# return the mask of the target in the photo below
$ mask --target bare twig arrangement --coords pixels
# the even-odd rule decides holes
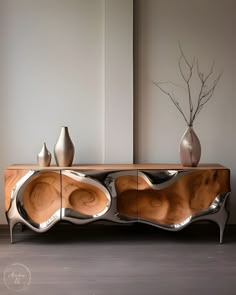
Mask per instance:
[[[176,98],[170,92],[165,90],[160,84],[175,84],[170,82],[159,83],[152,81],[163,93],[169,97],[175,106],[181,114],[189,127],[193,126],[193,123],[197,116],[213,95],[216,87],[223,73],[222,72],[218,75],[216,79],[209,83],[209,79],[212,76],[214,68],[214,61],[210,70],[207,74],[202,73],[199,68],[199,63],[194,58],[192,62],[188,61],[183,51],[180,42],[179,47],[181,54],[178,63],[179,70],[183,79],[185,83],[185,88],[187,92],[189,107],[189,117],[187,117]],[[197,69],[197,74],[199,78],[200,82],[200,89],[195,106],[193,102],[193,97],[190,83],[193,76],[195,64]],[[183,64],[188,69],[186,74],[183,69]]]

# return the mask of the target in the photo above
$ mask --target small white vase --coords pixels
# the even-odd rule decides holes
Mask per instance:
[[[186,130],[181,139],[180,143],[180,147],[179,151],[180,155],[180,159],[183,166],[190,167],[197,167],[200,160],[201,154],[201,145],[199,140],[197,136],[192,127],[189,126]]]
[[[44,167],[50,166],[51,158],[51,154],[48,150],[46,146],[46,143],[44,142],[43,146],[40,152],[37,157],[38,162],[39,166]]]
[[[55,160],[57,165],[63,167],[67,167],[71,166],[73,161],[74,155],[74,146],[69,134],[68,127],[64,126],[61,129],[60,135],[58,140],[55,146],[54,151]]]

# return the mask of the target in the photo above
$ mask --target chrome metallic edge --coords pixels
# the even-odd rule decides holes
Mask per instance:
[[[188,225],[194,222],[204,220],[208,221],[207,220],[215,222],[219,227],[220,231],[220,243],[223,243],[223,235],[225,227],[226,224],[229,216],[229,211],[227,207],[227,202],[229,197],[231,193],[227,192],[228,193],[221,193],[217,195],[215,199],[209,207],[208,209],[202,210],[202,211],[191,216],[190,216],[181,222],[177,224],[162,224],[155,222],[150,221],[140,218],[139,217],[139,222],[155,226],[159,228],[164,229],[170,231],[177,231],[181,230],[187,226]]]
[[[138,177],[139,176],[143,178],[148,184],[152,189],[159,190],[169,186],[176,181],[176,180],[184,175],[189,174],[193,172],[192,170],[187,171],[183,170],[127,170],[117,171],[113,172],[111,171],[107,176],[104,183],[110,193],[112,198],[112,202],[111,207],[105,216],[106,220],[121,223],[131,223],[138,222],[139,218],[138,217],[129,217],[121,215],[117,210],[117,194],[115,186],[115,182],[118,177],[123,176],[134,176]],[[162,176],[162,183],[156,184],[151,181],[149,177],[144,173],[151,173],[157,177]],[[138,183],[137,185],[137,191],[138,189]]]
[[[39,224],[36,223],[29,218],[29,216],[22,216],[20,211],[19,213],[19,208],[23,208],[23,206],[21,202],[24,190],[28,183],[31,179],[33,177],[37,174],[43,172],[44,170],[39,171],[37,170],[31,170],[17,182],[12,190],[11,195],[11,201],[9,210],[6,212],[6,216],[9,224],[10,230],[10,235],[11,243],[13,243],[13,230],[16,224],[19,223],[25,224],[28,227],[34,231],[39,232],[45,232],[60,220],[60,209],[55,212],[46,222]],[[54,173],[60,174],[60,171],[55,170]]]
[[[149,185],[152,189],[156,190],[160,190],[165,188],[169,186],[175,182],[181,177],[185,175],[190,174],[194,171],[192,170],[157,170],[138,170],[138,176],[142,177]],[[163,180],[159,183],[152,182],[149,177],[148,174],[152,174],[155,180],[155,178],[158,178]]]
[[[204,220],[212,221],[218,224],[220,231],[220,243],[222,243],[224,231],[229,215],[228,200],[231,192],[220,193],[208,208],[190,216],[178,224],[173,224],[167,225],[154,222],[137,217],[134,218],[120,215],[117,209],[117,193],[115,187],[115,180],[122,175],[128,176],[129,175],[137,176],[139,175],[144,178],[153,189],[161,189],[168,186],[174,182],[180,177],[193,172],[193,170],[184,171],[169,170],[164,172],[167,173],[167,180],[163,179],[162,183],[156,184],[144,173],[146,172],[150,173],[150,171],[141,170],[109,171],[105,173],[101,172],[105,175],[104,182],[101,182],[93,178],[93,172],[90,177],[89,171],[83,172],[71,170],[52,170],[52,172],[59,174],[61,173],[70,177],[76,180],[83,181],[89,184],[95,185],[104,192],[108,200],[106,208],[97,214],[93,215],[85,215],[78,212],[73,212],[74,216],[66,216],[66,212],[67,208],[62,208],[58,210],[46,221],[40,224],[36,224],[27,216],[22,216],[18,209],[19,204],[18,203],[22,198],[24,190],[29,181],[38,173],[44,172],[44,170],[31,170],[17,182],[11,193],[10,207],[6,214],[10,228],[11,244],[13,241],[13,232],[14,226],[18,223],[24,224],[35,232],[45,232],[61,219],[66,220],[76,224],[84,224],[100,220],[105,220],[120,223],[132,223],[139,222],[148,224],[163,229],[171,231],[178,231],[190,224],[197,221]],[[152,173],[155,174],[164,173],[159,170]],[[95,171],[94,175],[99,174]]]
[[[125,217],[121,217],[117,211],[117,193],[115,189],[115,179],[120,176],[125,175],[133,175],[137,176],[137,170],[125,171],[114,172],[113,170],[102,171],[99,173],[96,171],[86,171],[80,172],[82,171],[68,170],[62,170],[62,174],[66,175],[76,180],[83,181],[90,184],[95,185],[101,189],[106,195],[109,201],[106,207],[103,211],[98,214],[94,215],[85,215],[71,209],[73,216],[69,216],[65,213],[69,208],[62,208],[62,219],[79,225],[86,224],[96,221],[103,220],[119,223],[130,223],[137,222],[137,218],[133,218],[135,219]],[[92,177],[99,175],[100,174],[105,174],[104,182],[100,183],[99,181]]]
[[[117,210],[117,192],[115,186],[115,182],[118,177],[123,176],[136,176],[137,178],[138,172],[137,170],[125,170],[121,171],[110,172],[107,176],[104,183],[108,190],[110,194],[112,199],[112,203],[110,208],[105,217],[106,220],[118,223],[132,223],[137,222],[138,218],[127,217],[120,215],[120,214]]]
[[[62,208],[61,215],[63,220],[69,220],[67,221],[76,220],[76,218],[80,218],[79,223],[84,223],[86,219],[91,221],[100,217],[104,215],[109,209],[111,205],[111,198],[109,193],[107,189],[100,182],[95,179],[91,178],[84,173],[72,170],[61,170],[61,174],[62,174],[77,181],[89,184],[98,188],[106,195],[107,201],[106,207],[103,210],[96,214],[90,215],[86,215],[76,211],[72,210],[74,213],[74,217],[72,217],[66,216],[66,209],[68,208]]]
[[[64,170],[62,173],[78,181],[78,177],[83,177],[83,181],[94,185],[96,180],[96,186],[100,185],[99,186],[108,197],[109,195],[109,203],[105,211],[101,214],[92,216],[84,215],[80,213],[74,211],[71,213],[75,216],[67,216],[66,212],[67,208],[62,208],[62,219],[79,225],[101,220],[111,221],[117,223],[133,223],[139,220],[136,218],[132,218],[121,216],[117,210],[117,193],[115,187],[115,180],[120,176],[125,175],[132,175],[137,176],[137,170],[127,170],[119,171],[109,170],[105,172],[101,170],[101,173],[105,175],[104,179],[102,183],[91,177],[98,175],[97,171],[86,171],[82,173],[79,171],[74,171],[70,174],[71,170]]]
[[[36,171],[32,170],[30,170],[27,174],[22,177],[15,185],[12,190],[10,200],[11,198],[10,206],[8,211],[10,211],[10,209],[12,205],[13,200],[15,199],[18,193],[18,192],[20,189],[29,178],[31,178],[31,176],[35,174]]]

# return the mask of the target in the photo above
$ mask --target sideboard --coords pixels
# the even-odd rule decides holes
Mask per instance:
[[[48,230],[56,223],[60,221],[67,221],[81,225],[100,220],[105,220],[120,223],[130,223],[141,222],[171,231],[178,231],[195,221],[204,220],[212,221],[218,224],[220,231],[220,243],[222,243],[224,230],[229,216],[229,208],[228,201],[230,193],[230,170],[218,164],[207,164],[196,167],[186,167],[176,164],[129,164],[125,165],[119,164],[100,165],[76,165],[69,167],[61,167],[53,166],[42,168],[37,165],[13,165],[5,168],[5,210],[10,229],[11,244],[13,240],[13,228],[18,222],[37,232],[44,232]]]

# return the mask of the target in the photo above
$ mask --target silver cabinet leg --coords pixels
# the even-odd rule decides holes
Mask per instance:
[[[13,231],[15,226],[15,222],[14,224],[10,219],[9,221],[10,235],[10,240],[12,245],[13,243]]]
[[[209,212],[200,212],[201,215],[193,218],[191,222],[198,221],[204,221],[208,220],[213,222],[217,224],[219,228],[220,232],[220,237],[219,241],[221,245],[223,243],[223,239],[225,227],[228,220],[229,214],[229,200],[230,192],[228,193],[220,193],[212,204],[207,210]]]
[[[21,233],[25,228],[25,224],[23,224],[18,220],[13,219],[9,219],[8,223],[9,221],[10,236],[10,240],[12,245],[14,243],[13,236],[14,229],[17,224],[19,224]]]
[[[224,198],[222,202],[221,206],[218,211],[211,215],[209,219],[213,221],[218,224],[220,232],[220,244],[224,243],[223,242],[223,239],[225,227],[229,217],[229,199],[230,193],[227,193]]]
[[[223,238],[225,227],[229,217],[229,213],[227,209],[227,205],[225,206],[223,206],[219,212],[219,219],[218,224],[220,231],[220,242],[222,245],[223,241]]]
[[[222,224],[218,224],[220,229],[220,244],[224,243],[223,242],[223,237],[226,223],[226,221],[224,225]]]

